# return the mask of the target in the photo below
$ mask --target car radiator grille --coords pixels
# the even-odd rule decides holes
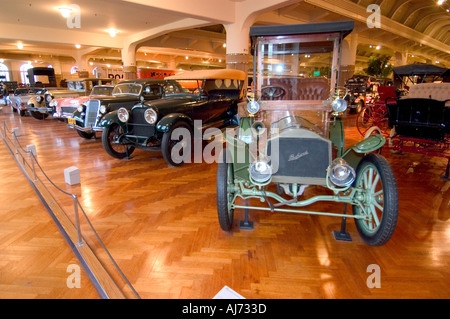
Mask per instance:
[[[87,103],[86,108],[85,123],[85,127],[92,127],[96,126],[96,121],[100,105],[100,101],[98,100],[89,100]]]
[[[295,183],[318,184],[324,183],[327,169],[331,161],[331,142],[327,140],[319,138],[304,138],[282,137],[277,137],[278,140],[279,150],[272,150],[272,146],[276,145],[274,139],[269,140],[267,152],[270,157],[272,167],[276,169],[274,172],[274,181],[281,182],[286,181]]]
[[[128,123],[128,130],[129,130],[128,134],[138,136],[147,137],[151,137],[154,135],[155,131],[155,126],[153,125],[148,124],[145,120],[144,115],[145,109],[132,109],[130,119]]]
[[[61,112],[64,113],[72,113],[76,111],[78,109],[74,107],[61,107]]]

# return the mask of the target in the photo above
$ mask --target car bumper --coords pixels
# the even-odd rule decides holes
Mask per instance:
[[[103,128],[101,127],[86,127],[80,126],[76,124],[68,124],[68,127],[74,129],[75,129],[79,131],[86,132],[99,132],[103,131]]]
[[[72,117],[73,115],[73,113],[60,113],[55,112],[52,116],[55,118],[63,118],[67,119]]]
[[[52,108],[42,107],[28,107],[28,110],[31,111],[39,112],[44,113],[49,113],[53,112],[53,109]]]

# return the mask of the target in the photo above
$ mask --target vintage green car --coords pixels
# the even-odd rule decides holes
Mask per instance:
[[[191,159],[192,141],[194,136],[202,135],[203,131],[208,128],[219,128],[237,124],[237,105],[242,97],[243,86],[246,75],[243,71],[228,69],[221,69],[217,70],[204,70],[188,71],[165,78],[166,82],[164,95],[161,99],[139,103],[130,109],[121,108],[106,115],[99,125],[103,128],[102,141],[104,148],[109,155],[116,158],[128,158],[136,148],[153,151],[161,151],[163,156],[167,163],[173,166],[179,166]]]
[[[248,218],[248,209],[276,212],[286,212],[333,216],[342,218],[342,230],[335,232],[335,239],[348,239],[345,224],[346,218],[354,218],[359,235],[368,245],[383,245],[390,239],[396,226],[398,211],[398,192],[394,174],[386,159],[377,152],[385,143],[383,135],[373,134],[346,149],[343,124],[341,116],[346,109],[345,88],[338,87],[341,44],[345,36],[353,31],[354,23],[345,21],[329,23],[250,27],[253,57],[253,96],[246,106],[246,111],[240,111],[240,128],[226,134],[226,147],[221,153],[217,171],[217,207],[220,227],[227,232],[232,229],[235,209],[244,209],[246,213],[240,227],[247,228],[253,227]],[[311,211],[302,208],[317,202],[331,202],[343,204],[339,211]],[[315,77],[315,70],[324,69],[329,71],[328,77]],[[318,193],[304,192],[311,185],[324,190]],[[354,214],[346,214],[346,205],[352,205]],[[250,202],[254,197],[264,204]],[[334,205],[335,210],[342,205]]]

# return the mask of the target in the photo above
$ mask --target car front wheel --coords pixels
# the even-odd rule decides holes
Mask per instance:
[[[115,158],[121,159],[128,158],[132,154],[136,147],[129,145],[117,143],[117,140],[120,135],[124,133],[120,125],[116,123],[114,123],[104,129],[102,133],[102,143],[105,150],[109,155]]]
[[[234,214],[234,209],[230,208],[233,203],[234,193],[232,189],[234,185],[234,172],[233,163],[226,163],[226,156],[223,155],[220,158],[224,159],[218,163],[217,172],[217,205],[219,224],[222,230],[227,231],[231,229],[233,222]]]
[[[91,139],[95,136],[95,132],[86,132],[78,130],[77,131],[78,135],[83,138],[86,139]]]
[[[360,202],[361,206],[356,205],[352,207],[354,215],[364,215],[366,218],[358,219],[355,218],[356,227],[362,239],[368,244],[374,246],[379,246],[385,244],[391,237],[396,226],[398,214],[398,192],[395,177],[389,164],[384,157],[379,154],[370,153],[362,159],[357,168],[354,186],[361,190],[361,198]]]
[[[49,115],[50,114],[44,113],[42,113],[38,111],[30,111],[30,113],[35,119],[42,120],[46,119]]]
[[[169,131],[164,133],[161,143],[161,149],[163,157],[167,163],[173,166],[180,166],[186,162],[191,158],[193,132],[189,124],[183,121],[179,121],[173,125]]]

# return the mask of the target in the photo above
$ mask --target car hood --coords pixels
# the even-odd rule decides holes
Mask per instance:
[[[155,108],[158,112],[173,111],[175,107],[180,107],[191,103],[198,100],[198,97],[191,95],[181,95],[165,97],[157,100],[147,101],[142,104],[142,107],[151,107]]]
[[[28,100],[32,97],[36,95],[23,95],[19,96],[15,96],[10,99],[15,99],[20,101],[21,102],[28,102]]]
[[[120,94],[122,95],[103,96],[91,96],[90,99],[93,100],[99,100],[103,103],[110,103],[126,101],[139,101],[139,96],[133,95],[124,95]]]
[[[59,98],[55,99],[61,107],[62,106],[71,106],[76,107],[80,104],[84,103],[85,102],[89,99],[89,96],[80,96],[82,97],[77,97]]]

